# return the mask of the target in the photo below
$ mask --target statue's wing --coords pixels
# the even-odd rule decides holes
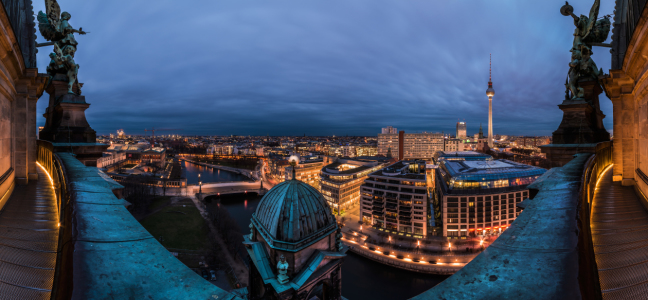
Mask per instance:
[[[56,0],[45,0],[46,9],[47,17],[50,23],[54,27],[58,29],[58,25],[60,20],[61,10],[59,5]]]
[[[42,36],[46,39],[50,41],[57,41],[63,39],[64,35],[59,31],[60,13],[61,15],[60,7],[56,0],[45,0],[46,8],[46,14],[41,11],[39,12],[37,17],[39,24],[39,30]]]
[[[40,11],[37,16],[39,30],[42,36],[46,39],[50,41],[54,41],[59,40],[58,36],[60,35],[56,27],[53,26],[48,18],[46,14],[41,11]]]
[[[583,38],[584,41],[592,32],[597,20],[600,7],[600,0],[595,0],[595,1],[590,11],[589,18],[589,22],[585,31]]]

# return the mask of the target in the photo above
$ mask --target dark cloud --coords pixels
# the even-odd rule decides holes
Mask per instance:
[[[563,1],[487,1],[479,0],[435,1],[423,0],[241,1],[194,0],[190,1],[100,1],[58,0],[62,7],[73,15],[71,25],[92,32],[77,39],[81,43],[75,60],[81,65],[79,77],[85,84],[84,94],[92,105],[87,112],[89,122],[101,134],[123,128],[128,133],[143,134],[143,128],[183,128],[182,134],[302,135],[374,135],[384,126],[391,125],[410,132],[423,131],[453,132],[456,120],[465,118],[470,133],[476,132],[480,122],[486,124],[488,104],[486,96],[489,53],[493,53],[494,111],[494,132],[504,134],[549,135],[558,125],[563,114],[556,106],[564,97],[564,85],[574,22],[558,13]],[[599,66],[608,71],[610,64],[609,49],[595,49],[594,58]],[[607,115],[605,128],[612,129],[611,101],[602,96],[602,108]],[[577,13],[588,13],[592,0],[571,2]],[[51,49],[44,47],[39,52],[39,69],[44,72]],[[600,15],[612,13],[614,1],[603,1]],[[39,115],[44,111],[48,100],[40,99]],[[35,3],[35,11],[43,9],[43,3]]]

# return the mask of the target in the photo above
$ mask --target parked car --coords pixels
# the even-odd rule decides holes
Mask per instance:
[[[202,270],[202,277],[207,280],[209,280],[209,272],[206,270]]]
[[[214,270],[210,270],[210,276],[211,274],[210,280],[214,281],[215,279],[216,281],[216,271]]]

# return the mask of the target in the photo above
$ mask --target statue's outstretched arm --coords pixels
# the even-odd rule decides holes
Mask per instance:
[[[573,17],[575,25],[578,26],[578,23],[580,20],[581,19],[572,12],[572,13],[569,15]]]

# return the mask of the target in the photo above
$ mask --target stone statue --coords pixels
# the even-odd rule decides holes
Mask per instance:
[[[68,80],[68,93],[74,94],[73,89],[74,85],[77,81],[77,77],[79,65],[75,63],[74,58],[74,54],[76,50],[75,46],[70,45],[64,46],[66,48],[60,49],[58,45],[54,43],[54,52],[49,56],[54,59],[50,62],[50,66],[48,66],[48,70],[54,70],[57,72],[49,75],[52,77],[57,73],[63,73],[64,70]]]
[[[604,16],[602,20],[597,20],[600,6],[600,0],[595,0],[590,12],[589,17],[582,15],[578,18],[573,12],[573,7],[567,2],[561,9],[561,14],[573,17],[576,28],[574,32],[574,38],[572,47],[570,51],[572,53],[569,72],[569,80],[565,87],[572,93],[572,99],[583,99],[584,95],[584,90],[578,83],[580,79],[591,79],[598,80],[599,76],[603,75],[603,69],[598,69],[591,57],[592,53],[592,43],[603,43],[607,38],[610,29],[611,23],[608,16]]]
[[[43,37],[49,41],[54,42],[54,52],[49,56],[53,59],[47,69],[51,81],[56,74],[62,74],[67,77],[68,85],[68,93],[74,94],[73,88],[77,80],[79,65],[74,62],[74,57],[78,44],[74,36],[75,33],[83,35],[87,33],[81,29],[83,28],[75,29],[67,22],[71,19],[71,15],[67,12],[60,13],[60,8],[56,0],[45,0],[47,14],[40,11],[37,17],[39,22],[39,30]]]
[[[339,227],[336,234],[336,247],[338,251],[342,251],[344,247],[344,245],[342,241],[343,233],[342,235],[341,230]]]
[[[277,268],[278,276],[277,274],[278,282],[281,284],[285,284],[287,283],[289,278],[287,275],[287,270],[289,266],[289,265],[286,261],[284,255],[280,255],[280,260],[277,264]]]

